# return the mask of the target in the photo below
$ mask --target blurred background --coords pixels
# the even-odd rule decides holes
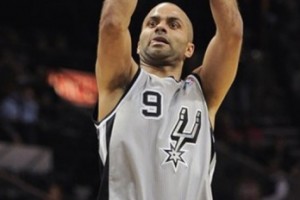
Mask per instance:
[[[0,6],[0,200],[96,200],[99,180],[98,164],[99,160],[96,132],[91,117],[95,100],[95,84],[93,75],[96,56],[97,34],[98,23],[102,1],[64,0],[29,0],[25,1],[15,0],[2,0]],[[236,79],[217,116],[215,133],[218,158],[213,184],[213,192],[216,200],[300,200],[300,119],[298,115],[300,108],[300,9],[298,0],[239,0],[240,9],[244,20],[244,42],[238,74]],[[214,25],[207,0],[178,0],[173,2],[177,3],[187,12],[194,24],[196,49],[195,56],[186,63],[184,75],[201,63],[203,54],[208,43],[214,32]],[[133,39],[133,47],[135,50],[142,20],[151,7],[161,1],[149,0],[140,0],[130,28]]]

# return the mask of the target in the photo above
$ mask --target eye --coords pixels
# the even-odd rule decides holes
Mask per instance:
[[[175,21],[171,21],[169,25],[171,29],[177,29],[181,27],[179,22]]]
[[[154,20],[152,19],[148,21],[147,26],[151,28],[154,28],[157,24],[158,23]]]

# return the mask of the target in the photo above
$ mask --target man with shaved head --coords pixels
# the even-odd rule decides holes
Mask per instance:
[[[216,114],[236,75],[242,44],[243,24],[236,0],[210,0],[210,6],[216,27],[216,31],[209,44],[205,53],[202,64],[182,80],[181,77],[184,61],[192,56],[194,52],[193,36],[194,37],[192,24],[185,12],[178,6],[172,3],[160,3],[151,10],[144,19],[136,51],[140,58],[138,62],[132,58],[131,39],[129,29],[130,21],[137,4],[137,0],[104,0],[99,27],[99,36],[96,66],[97,87],[99,92],[98,103],[94,116],[99,142],[100,168],[101,179],[98,200],[208,200],[212,199],[211,183],[216,161],[213,132]]]

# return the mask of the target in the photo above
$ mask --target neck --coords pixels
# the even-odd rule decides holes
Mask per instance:
[[[141,62],[140,64],[141,68],[142,68],[146,71],[151,74],[153,74],[159,77],[174,77],[178,82],[181,78],[182,68],[181,66],[163,66],[157,67]]]

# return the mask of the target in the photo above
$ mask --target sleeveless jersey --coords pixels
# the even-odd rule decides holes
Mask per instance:
[[[95,122],[99,143],[100,167],[100,184],[98,200],[212,200],[211,182],[215,164],[214,140],[205,99],[202,91],[199,77],[194,74],[189,75],[186,79],[178,82],[171,77],[161,78],[148,73],[140,68],[130,86],[112,112],[100,122]],[[93,116],[96,120],[97,113]]]

